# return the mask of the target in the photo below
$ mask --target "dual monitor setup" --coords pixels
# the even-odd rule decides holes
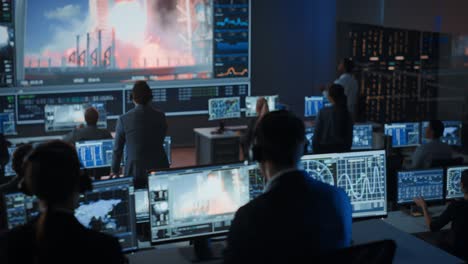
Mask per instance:
[[[424,170],[404,171],[398,172],[397,179],[397,202],[399,205],[412,204],[414,198],[421,196],[427,201],[432,202],[438,202],[455,199],[460,199],[464,197],[464,195],[461,189],[460,182],[463,171],[468,170],[468,166],[459,166],[457,167],[449,167],[446,169],[430,169]]]
[[[227,97],[225,98],[219,98],[209,99],[208,104],[209,120],[219,120],[237,118],[241,117],[241,97]],[[278,109],[279,98],[278,95],[274,95],[270,96],[249,96],[245,97],[245,117],[253,117],[257,116],[256,105],[257,107],[257,100],[262,97],[267,101],[269,110],[273,111]]]
[[[263,193],[265,183],[257,164],[238,163],[222,165],[173,169],[148,173],[148,189],[135,189],[132,178],[121,178],[94,182],[92,191],[81,196],[78,207],[75,212],[77,218],[84,226],[116,236],[119,240],[124,250],[131,251],[141,248],[142,242],[150,242],[154,245],[211,236],[223,235],[227,233],[237,209]],[[353,219],[381,217],[387,214],[385,151],[370,151],[365,152],[303,156],[302,165],[312,178],[343,189],[350,198],[353,211]],[[5,212],[8,229],[23,224],[39,214],[37,199],[19,193],[5,194]],[[150,233],[148,241],[141,241],[137,234],[137,225],[146,227]]]
[[[429,122],[410,122],[406,123],[399,123],[385,124],[384,131],[385,129],[385,135],[392,137],[392,147],[396,148],[409,147],[413,147],[418,146],[421,144],[426,144],[428,141],[425,136],[425,132],[427,127],[429,126]],[[462,146],[462,121],[443,121],[445,128],[442,136],[441,141],[448,144],[452,146]]]

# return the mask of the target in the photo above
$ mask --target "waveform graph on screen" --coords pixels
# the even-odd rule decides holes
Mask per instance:
[[[27,6],[24,61],[25,69],[25,78],[22,82],[23,85],[49,85],[112,82],[125,82],[139,79],[162,80],[199,79],[213,78],[213,1],[193,0],[155,1],[149,0],[74,0],[67,3],[53,0],[34,1],[30,0]],[[230,25],[233,21],[225,21]]]
[[[324,158],[309,158],[305,157],[301,162],[303,168],[309,175],[311,177],[321,182],[326,183],[333,186],[335,185],[335,180],[334,176],[336,172],[336,165],[332,159]],[[312,155],[308,157],[313,157]]]
[[[385,159],[385,154],[365,155],[354,154],[347,157],[345,156],[337,160],[337,187],[343,188],[350,198],[353,209],[353,215],[366,214],[373,212],[380,212],[385,210],[386,206],[386,182]]]

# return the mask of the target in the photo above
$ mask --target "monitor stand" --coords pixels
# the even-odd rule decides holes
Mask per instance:
[[[216,131],[212,131],[211,134],[224,134],[224,133],[226,130],[225,126],[225,122],[224,121],[220,121],[219,124],[219,126]]]

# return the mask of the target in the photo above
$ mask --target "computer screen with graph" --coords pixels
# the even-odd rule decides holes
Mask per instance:
[[[444,130],[443,134],[441,138],[441,141],[449,145],[454,146],[462,146],[462,122],[460,121],[443,121],[444,126]],[[427,144],[428,140],[425,136],[425,131],[428,126],[429,126],[429,122],[422,122],[421,131],[421,138],[422,144]]]
[[[231,222],[237,209],[242,206],[261,193],[264,187],[263,181],[256,165],[233,164],[208,167],[198,167],[162,172],[151,173],[148,178],[150,213],[151,237],[152,243],[166,243],[195,237],[215,235],[225,233],[229,230]]]
[[[218,120],[236,118],[240,118],[241,114],[240,97],[225,97],[227,98],[222,98],[210,99],[208,102],[209,120]]]
[[[386,136],[392,136],[392,144],[393,148],[418,146],[420,143],[420,124],[416,122],[410,123],[399,123],[385,124],[384,128]]]
[[[444,169],[429,169],[427,170],[401,171],[397,173],[397,203],[400,204],[413,203],[414,198],[421,196],[427,201],[436,201],[443,200],[444,196]]]
[[[385,151],[366,151],[364,152],[358,152],[334,154],[306,155],[302,158],[301,163],[302,167],[313,178],[317,180],[343,189],[348,195],[352,204],[353,214],[353,218],[374,217],[383,216],[387,214],[386,168]]]
[[[464,171],[468,170],[468,166],[464,166],[462,167],[451,167],[447,169],[446,178],[446,199],[455,199],[462,198],[464,197],[464,193],[462,192],[460,183],[461,181],[461,176],[463,172]]]
[[[306,117],[313,117],[317,116],[319,112],[324,106],[324,97],[322,96],[312,96],[308,97],[305,97],[304,100],[305,100],[304,115]]]
[[[353,128],[353,138],[352,149],[355,150],[359,150],[372,149],[373,147],[373,129],[372,125],[368,124],[355,124]]]
[[[274,95],[270,96],[248,96],[245,98],[245,102],[246,112],[245,111],[246,117],[253,117],[257,116],[256,110],[257,100],[262,97],[265,98],[268,104],[269,111],[273,111],[277,110],[277,104],[279,99],[278,95]]]
[[[97,181],[93,183],[93,190],[85,194],[80,197],[79,204],[75,211],[75,215],[78,221],[86,227],[94,230],[112,235],[118,239],[124,251],[129,251],[137,248],[136,231],[135,208],[133,178],[120,178],[106,181]]]

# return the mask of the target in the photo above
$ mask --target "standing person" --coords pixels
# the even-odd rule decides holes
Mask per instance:
[[[6,263],[97,263],[125,263],[125,258],[122,253],[120,245],[117,239],[105,234],[90,230],[80,224],[74,215],[74,211],[78,204],[80,194],[91,189],[91,181],[81,173],[78,157],[74,147],[62,141],[54,141],[38,146],[26,159],[24,166],[24,186],[23,191],[29,195],[34,195],[38,198],[41,211],[39,217],[24,225],[15,228],[0,237],[0,259]]]
[[[256,106],[256,112],[257,116],[249,121],[246,134],[245,135],[242,139],[242,147],[244,156],[244,160],[248,158],[250,146],[251,146],[254,133],[257,124],[262,117],[269,112],[269,106],[267,101],[264,97],[260,97],[257,99]]]
[[[137,81],[134,85],[131,96],[136,107],[120,117],[117,122],[115,138],[111,176],[114,177],[120,173],[120,164],[123,156],[124,146],[126,146],[126,155],[124,175],[134,177],[136,186],[145,186],[147,178],[147,171],[151,169],[164,169],[169,168],[169,163],[163,145],[167,130],[166,118],[164,113],[154,108],[151,103],[153,97],[151,89],[145,81]]]
[[[337,249],[349,246],[351,242],[352,209],[348,196],[343,190],[315,180],[299,167],[305,144],[305,129],[303,121],[286,111],[281,110],[266,114],[259,122],[255,131],[254,144],[251,149],[252,159],[258,161],[262,175],[268,180],[264,193],[242,207],[237,211],[229,232],[225,254],[225,263],[301,263],[312,256]]]
[[[344,58],[340,63],[337,70],[340,77],[333,83],[341,85],[344,89],[344,92],[347,97],[347,106],[350,113],[354,121],[356,121],[358,117],[357,115],[358,111],[358,105],[359,89],[358,84],[356,80],[352,75],[354,67],[354,62],[348,58]]]
[[[352,118],[347,108],[347,98],[344,92],[344,88],[340,85],[334,84],[328,88],[327,97],[331,104],[331,106],[321,109],[316,120],[313,142],[313,149],[315,154],[328,153],[336,153],[349,152],[352,146],[353,126]]]
[[[450,223],[452,231],[453,237],[452,245],[449,245],[451,252],[457,256],[468,262],[468,251],[467,253],[468,245],[468,169],[462,172],[460,183],[461,190],[464,194],[463,199],[452,202],[440,216],[435,221],[428,212],[426,201],[421,197],[414,198],[415,203],[422,208],[427,227],[433,232],[441,230],[445,226]]]
[[[96,108],[90,107],[85,110],[84,116],[86,123],[86,127],[81,127],[76,129],[64,136],[63,140],[69,143],[73,144],[76,142],[89,140],[112,139],[112,135],[108,131],[97,127],[97,123],[99,119],[99,113]]]

